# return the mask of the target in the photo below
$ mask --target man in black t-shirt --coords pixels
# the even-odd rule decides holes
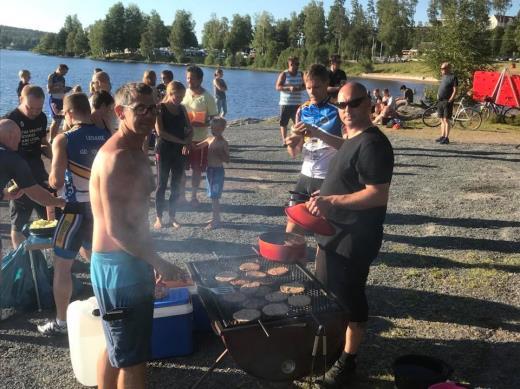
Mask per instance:
[[[317,236],[319,251],[316,260],[316,277],[338,297],[347,310],[349,322],[347,327],[344,353],[326,374],[323,384],[328,387],[340,387],[348,382],[354,377],[356,355],[363,338],[368,317],[368,306],[365,294],[365,287],[370,265],[377,255],[382,242],[383,228],[394,164],[393,149],[388,139],[378,128],[373,125],[370,118],[371,104],[365,86],[351,82],[341,88],[338,97],[339,116],[347,128],[347,137],[330,163],[328,172],[318,196],[314,196],[307,204],[309,211],[315,215],[324,217],[335,226],[336,232],[333,236]]]
[[[328,94],[334,100],[332,101],[337,101],[338,93],[341,87],[346,83],[347,79],[346,73],[340,69],[341,63],[341,59],[339,55],[335,54],[330,57],[329,83],[329,86],[327,90]]]
[[[453,103],[457,92],[458,80],[451,70],[451,65],[447,62],[441,64],[442,79],[438,91],[438,96],[437,112],[441,122],[441,136],[435,141],[441,144],[449,144],[450,122],[453,112]]]
[[[400,90],[403,94],[403,96],[396,99],[396,107],[399,107],[404,105],[408,105],[413,103],[414,95],[412,89],[406,87],[406,85],[401,85]]]
[[[0,119],[0,165],[3,169],[0,169],[0,200],[15,200],[25,194],[38,203],[58,207],[62,207],[66,204],[63,199],[55,198],[47,191],[37,184],[26,161],[16,152],[19,146],[21,135],[20,130],[16,123],[11,120],[5,119]],[[6,186],[11,179],[15,183],[7,189]],[[2,244],[0,239],[0,252]],[[2,257],[0,254],[0,261]]]
[[[51,149],[46,137],[47,117],[42,111],[45,97],[43,90],[39,87],[34,85],[29,85],[23,89],[19,106],[5,116],[14,122],[21,128],[21,140],[18,149],[18,154],[26,161],[37,184],[47,188],[48,175],[41,158],[41,153],[44,152],[50,159],[51,155]],[[21,198],[10,202],[11,227],[11,235],[13,246],[17,247],[25,238],[21,232],[23,227],[29,220],[34,208],[40,218],[46,218],[45,208],[31,200],[26,196],[22,196]]]
[[[66,87],[66,82],[64,77],[67,73],[69,69],[66,64],[60,64],[56,70],[56,71],[48,75],[47,89],[49,94],[49,98],[48,100],[52,118],[51,124],[49,128],[49,140],[52,141],[57,134],[60,126],[63,120],[63,115],[62,111],[63,107],[63,100],[65,93],[71,89]]]

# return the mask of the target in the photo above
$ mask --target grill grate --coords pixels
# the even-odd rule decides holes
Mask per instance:
[[[207,289],[230,284],[216,281],[214,276],[223,271],[232,271],[238,273],[240,278],[246,278],[245,273],[239,270],[239,266],[245,262],[257,262],[260,266],[260,271],[266,272],[271,268],[285,265],[290,271],[282,276],[274,276],[268,275],[261,280],[273,291],[279,291],[282,284],[293,282],[304,284],[305,290],[302,294],[310,296],[311,304],[304,307],[289,306],[289,312],[282,316],[268,316],[262,313],[261,321],[266,322],[283,318],[309,316],[318,315],[325,312],[338,312],[342,311],[335,299],[326,292],[318,281],[298,264],[284,264],[266,260],[257,256],[241,256],[193,262],[189,263],[193,278],[197,284]],[[218,295],[205,291],[201,288],[198,293],[206,300],[205,304],[212,304],[217,310],[221,317],[219,319],[225,327],[243,325],[233,320],[233,313],[243,308],[241,303],[230,303],[224,300],[222,295]],[[235,291],[240,291],[240,287],[235,287]],[[254,281],[259,279],[250,279]]]

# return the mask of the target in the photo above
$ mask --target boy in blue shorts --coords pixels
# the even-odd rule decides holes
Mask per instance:
[[[208,221],[206,229],[211,229],[218,228],[221,222],[220,213],[220,205],[219,200],[222,194],[225,174],[223,164],[225,162],[229,162],[229,146],[227,141],[222,135],[225,129],[227,123],[224,118],[218,117],[211,120],[211,130],[212,136],[197,144],[196,148],[208,147],[208,166],[206,171],[207,191],[208,197],[212,199],[212,219]]]

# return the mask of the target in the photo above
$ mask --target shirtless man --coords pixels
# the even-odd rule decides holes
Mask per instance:
[[[150,344],[153,316],[154,286],[154,267],[158,278],[171,279],[180,275],[181,270],[160,257],[154,250],[148,222],[149,198],[154,186],[153,178],[148,159],[141,150],[143,142],[155,124],[157,109],[152,88],[142,83],[130,83],[122,86],[116,93],[115,111],[120,121],[119,129],[98,152],[93,165],[90,183],[90,196],[94,222],[91,268],[92,285],[103,317],[103,324],[107,346],[98,360],[97,376],[98,388],[145,388],[146,363],[150,355]]]
[[[67,73],[69,69],[67,65],[63,64],[60,64],[55,72],[51,73],[48,77],[47,89],[49,94],[49,107],[51,111],[52,121],[49,130],[49,141],[52,141],[57,134],[61,123],[64,117],[62,113],[63,105],[63,99],[66,92],[65,79],[64,77]]]

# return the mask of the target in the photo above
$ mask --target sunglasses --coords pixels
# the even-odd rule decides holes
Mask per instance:
[[[156,114],[157,112],[157,106],[154,104],[148,106],[144,105],[131,106],[127,105],[122,105],[125,107],[130,109],[137,115],[145,115],[149,113]]]
[[[335,105],[339,108],[337,109],[345,110],[347,107],[352,108],[356,108],[360,106],[363,101],[368,97],[366,96],[362,96],[357,98],[356,98],[346,102],[337,102]]]

